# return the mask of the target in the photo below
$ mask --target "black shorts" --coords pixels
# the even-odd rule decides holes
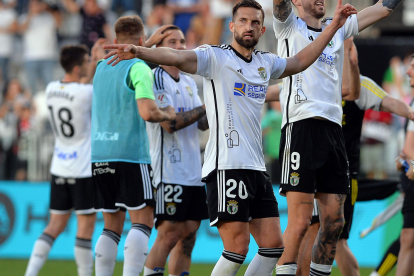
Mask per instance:
[[[207,192],[207,198],[210,221],[210,226],[216,226],[218,221],[231,221],[248,222],[253,219],[272,217],[279,217],[278,204],[276,200],[270,178],[266,172],[251,170],[246,170],[238,169],[236,170],[224,170],[214,171],[206,178]]]
[[[92,163],[92,175],[95,191],[95,210],[100,211],[114,213],[123,208],[130,210],[138,210],[148,206],[155,206],[152,168],[149,164],[145,164],[122,162],[105,162],[101,163]]]
[[[401,173],[401,181],[405,195],[402,209],[403,221],[403,228],[414,228],[414,192],[412,191],[412,187],[414,187],[414,181],[412,181],[407,178],[405,173]]]
[[[342,231],[340,235],[339,239],[348,239],[349,237],[351,227],[353,220],[354,208],[356,200],[358,193],[358,181],[355,179],[351,179],[351,190],[350,194],[347,195],[344,205],[344,215],[345,223]],[[318,209],[316,205],[316,200],[315,200],[311,223],[312,224],[320,222]]]
[[[344,139],[341,127],[337,124],[326,120],[310,119],[303,120],[286,125],[282,131],[280,147],[280,154],[282,177],[281,176],[280,194],[285,195],[287,191],[294,191],[308,193],[320,192],[334,194],[348,194],[350,185],[348,177],[348,162],[345,147]]]
[[[200,221],[208,218],[208,210],[206,201],[206,191],[204,186],[189,186],[177,184],[170,184],[160,183],[157,188],[156,196],[155,219],[155,227],[158,227],[158,223],[163,220],[172,221],[184,221],[191,220]]]
[[[50,212],[53,214],[65,214],[70,213],[74,208],[76,215],[91,214],[95,212],[94,205],[94,191],[93,182],[91,177],[85,178],[65,178],[53,175],[51,181],[50,204]]]

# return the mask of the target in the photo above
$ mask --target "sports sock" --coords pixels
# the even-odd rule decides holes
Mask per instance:
[[[183,272],[179,275],[168,274],[170,275],[168,276],[187,276],[191,274],[188,272]]]
[[[224,249],[222,255],[219,260],[216,264],[212,272],[211,276],[235,276],[240,268],[246,257],[246,256],[225,250]]]
[[[32,252],[26,271],[25,276],[37,276],[47,259],[50,250],[52,246],[55,239],[51,236],[45,233],[42,233],[35,243]]]
[[[397,262],[400,249],[400,237],[398,237],[389,247],[379,265],[373,273],[376,272],[375,276],[376,275],[379,274],[379,275],[384,276],[394,267]]]
[[[134,276],[138,275],[142,272],[148,253],[148,245],[149,239],[151,232],[151,228],[145,225],[136,223],[132,224],[131,228],[128,234],[125,242],[124,253],[124,259],[123,276]]]
[[[285,248],[259,248],[258,252],[250,263],[244,275],[252,276],[256,275],[261,276],[272,276],[275,267],[277,262],[281,256]]]
[[[276,275],[281,276],[292,276],[296,275],[297,268],[297,264],[295,263],[286,263],[282,265],[276,265]]]
[[[331,274],[332,266],[333,265],[328,265],[318,264],[311,262],[310,269],[310,276],[319,276],[323,275],[328,276]]]
[[[144,272],[143,276],[163,276],[164,274],[165,268],[157,267],[153,269],[147,268],[149,267],[144,266]]]
[[[91,240],[87,239],[76,238],[75,248],[74,251],[75,259],[77,266],[78,276],[91,276],[93,272],[93,258]]]
[[[120,240],[120,235],[108,229],[104,229],[96,244],[95,249],[95,270],[96,276],[110,276],[113,274],[116,261],[117,254],[118,248],[118,244]]]

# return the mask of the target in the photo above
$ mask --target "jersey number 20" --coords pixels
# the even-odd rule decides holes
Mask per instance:
[[[64,107],[59,109],[57,113],[60,125],[61,134],[66,137],[69,138],[73,137],[75,132],[73,125],[71,124],[72,116],[71,111],[67,108]],[[53,106],[48,106],[49,110],[50,110],[52,122],[52,126],[57,136],[59,136],[59,132],[57,127],[53,110]]]

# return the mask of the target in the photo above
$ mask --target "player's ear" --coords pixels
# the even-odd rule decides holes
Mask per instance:
[[[229,23],[229,28],[232,33],[234,33],[234,22],[231,20]]]
[[[266,28],[264,25],[261,30],[261,35],[259,36],[261,36],[265,33],[266,29]]]
[[[118,44],[117,41],[116,37],[115,39],[114,37],[114,44]]]
[[[296,7],[301,6],[301,0],[292,0],[292,2]]]

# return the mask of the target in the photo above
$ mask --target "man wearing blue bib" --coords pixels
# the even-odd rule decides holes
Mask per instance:
[[[96,262],[95,266],[96,276],[108,276],[113,274],[117,253],[117,248],[123,228],[125,217],[125,208],[129,213],[132,225],[125,242],[123,275],[127,276],[140,274],[143,268],[148,250],[148,242],[153,224],[153,213],[155,202],[153,194],[151,161],[145,121],[158,122],[173,120],[175,116],[174,108],[170,106],[160,109],[154,101],[153,86],[153,74],[150,68],[142,61],[137,58],[120,63],[115,68],[103,61],[98,64],[94,80],[93,89],[92,116],[92,173],[96,194],[94,207],[99,211],[103,211],[104,223],[104,229],[95,247]],[[141,19],[137,16],[120,17],[115,24],[116,43],[128,43],[142,46],[146,45],[145,40],[144,27]]]

